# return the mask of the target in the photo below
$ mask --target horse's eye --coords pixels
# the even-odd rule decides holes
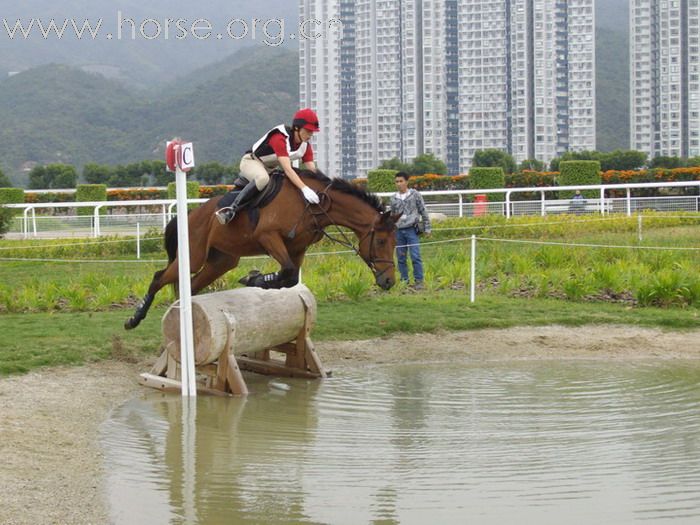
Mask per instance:
[[[377,242],[378,245],[380,246],[384,246],[386,244],[386,240],[382,239],[378,239]]]

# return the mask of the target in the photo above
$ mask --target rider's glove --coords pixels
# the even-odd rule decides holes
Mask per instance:
[[[303,186],[302,188],[302,192],[305,199],[310,203],[314,204],[318,204],[320,201],[318,195],[312,189],[307,186]]]

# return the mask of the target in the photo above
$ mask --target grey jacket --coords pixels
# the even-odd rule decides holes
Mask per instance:
[[[397,193],[392,196],[390,204],[392,213],[403,213],[397,224],[398,229],[412,227],[422,221],[423,230],[427,233],[431,233],[431,227],[430,220],[424,202],[422,195],[414,189],[410,188],[408,191],[408,195],[405,200],[400,199]]]

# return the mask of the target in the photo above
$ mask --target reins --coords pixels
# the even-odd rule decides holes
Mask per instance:
[[[376,263],[386,263],[394,266],[394,260],[378,259],[373,256],[376,218],[370,230],[359,239],[358,246],[366,239],[370,236],[369,260],[365,260],[362,256],[359,250],[345,232],[331,218],[328,213],[332,205],[332,200],[328,192],[332,184],[328,184],[319,194],[321,201],[315,210],[311,208],[311,204],[307,203],[301,218],[308,210],[315,223],[315,231],[323,236],[340,245],[350,249],[363,260],[374,273],[376,277],[383,275],[389,268],[379,271],[376,267]],[[320,227],[318,220],[318,216],[325,216],[329,222],[329,226],[334,226],[341,239],[333,237],[325,231],[325,228]],[[324,205],[324,201],[328,202],[327,206]]]

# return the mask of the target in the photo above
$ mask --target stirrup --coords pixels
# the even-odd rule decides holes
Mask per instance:
[[[215,211],[215,215],[218,221],[222,226],[230,222],[235,216],[235,212],[232,207],[225,207]]]

